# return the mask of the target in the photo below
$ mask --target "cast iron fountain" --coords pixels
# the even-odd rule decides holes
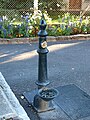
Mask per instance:
[[[47,53],[49,52],[47,48],[47,44],[46,37],[48,35],[46,31],[46,25],[47,27],[44,17],[44,16],[43,14],[40,22],[40,31],[38,32],[39,40],[39,49],[37,51],[39,55],[38,68],[38,80],[36,82],[37,87],[38,85],[38,89],[33,91],[32,92],[27,94],[26,92],[24,95],[29,102],[30,103],[31,103],[33,107],[34,107],[37,112],[42,112],[55,109],[55,105],[53,103],[53,99],[58,95],[58,91],[56,89],[52,88],[47,88],[46,86],[51,83],[50,82],[48,79],[47,74]],[[32,101],[31,99],[32,97]]]

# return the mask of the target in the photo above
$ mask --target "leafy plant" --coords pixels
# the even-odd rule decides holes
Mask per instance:
[[[32,37],[37,36],[37,34],[39,31],[39,25],[42,14],[41,11],[37,11],[39,12],[35,15],[34,14],[30,14],[28,13],[23,16],[20,17],[21,21],[17,22],[17,18],[16,14],[14,18],[9,18],[6,16],[4,16],[0,17],[0,37],[3,38],[23,37]],[[44,15],[47,23],[48,24],[46,30],[47,28],[48,35],[51,36],[57,36],[66,35],[64,36],[75,34],[83,34],[90,33],[90,16],[82,16],[84,17],[72,15],[69,13],[68,13],[61,15],[58,16],[58,20],[54,22],[49,16],[45,10],[44,13],[45,11]]]

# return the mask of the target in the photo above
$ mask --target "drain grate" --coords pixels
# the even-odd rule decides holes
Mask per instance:
[[[71,85],[61,86],[56,89],[59,91],[59,94],[54,100],[60,108],[62,108],[65,113],[72,119],[75,120],[90,116],[90,96],[79,88],[73,84]]]

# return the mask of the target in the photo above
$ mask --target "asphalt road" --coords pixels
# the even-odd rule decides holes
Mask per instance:
[[[49,42],[48,44],[48,48],[50,52],[48,54],[48,78],[50,81],[51,82],[49,86],[52,87],[56,88],[56,87],[69,84],[74,84],[86,92],[90,95],[90,41],[65,41],[61,42]],[[8,44],[0,45],[0,70],[8,83],[15,94],[20,101],[23,107],[24,107],[31,119],[32,120],[39,120],[38,115],[30,108],[32,107],[28,107],[28,104],[26,100],[22,100],[21,97],[24,92],[27,92],[36,89],[37,87],[35,84],[35,82],[38,78],[38,56],[37,51],[38,47],[38,43],[32,43],[30,44]]]

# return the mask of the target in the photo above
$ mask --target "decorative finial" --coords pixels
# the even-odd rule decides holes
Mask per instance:
[[[45,19],[44,15],[43,13],[41,18],[40,25],[40,31],[38,33],[39,36],[47,36],[47,34],[46,30],[45,30],[47,25]]]

